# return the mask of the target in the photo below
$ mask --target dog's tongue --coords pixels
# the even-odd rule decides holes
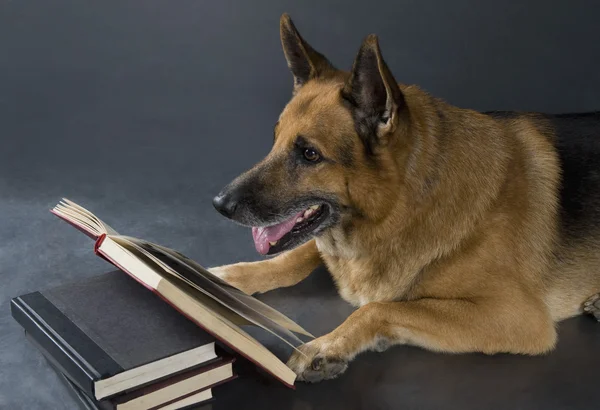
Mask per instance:
[[[270,242],[275,242],[282,238],[286,233],[290,232],[294,225],[297,218],[301,216],[304,212],[300,212],[287,220],[279,224],[267,227],[252,227],[252,233],[256,250],[262,255],[266,255],[270,248]]]

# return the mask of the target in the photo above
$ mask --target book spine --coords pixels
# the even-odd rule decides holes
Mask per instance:
[[[115,266],[116,266],[113,262],[104,255],[99,249],[101,245],[105,239],[107,235],[105,234],[101,234],[96,240],[94,244],[94,253],[101,258]]]
[[[99,401],[85,394],[68,376],[65,371],[52,355],[38,344],[26,330],[26,337],[42,354],[51,367],[55,372],[64,386],[65,386],[70,395],[79,405],[82,410],[115,410],[115,406],[109,401]]]
[[[34,293],[11,299],[11,313],[14,319],[23,327],[30,337],[50,355],[61,367],[73,382],[90,397],[95,397],[94,386],[95,381],[107,376],[121,372],[123,369],[73,323],[57,308],[39,292]]]

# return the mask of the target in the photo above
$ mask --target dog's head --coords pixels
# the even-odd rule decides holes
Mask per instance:
[[[376,36],[372,35],[364,40],[350,73],[338,70],[321,54],[316,51],[302,38],[289,17],[284,14],[279,25],[283,50],[294,79],[293,97],[282,112],[274,130],[274,143],[271,151],[262,161],[227,185],[214,199],[214,206],[223,215],[243,225],[252,227],[256,249],[259,253],[272,255],[299,245],[341,223],[348,228],[357,220],[382,217],[396,193],[377,186],[397,179],[396,159],[389,148],[398,144],[398,138],[391,138],[403,127],[404,97],[382,57]]]

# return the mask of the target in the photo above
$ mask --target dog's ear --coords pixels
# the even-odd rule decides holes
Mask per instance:
[[[399,110],[404,106],[404,97],[390,70],[383,59],[379,45],[377,36],[372,34],[365,38],[354,62],[350,77],[345,84],[342,90],[342,97],[349,102],[355,123],[355,127],[360,136],[372,147],[372,144],[385,141],[385,137],[391,135],[395,130],[398,122]]]
[[[328,60],[323,55],[316,51],[302,38],[288,14],[282,14],[280,21],[280,35],[283,49],[287,63],[294,77],[294,92],[307,82],[312,79],[325,76],[335,72],[336,70]]]

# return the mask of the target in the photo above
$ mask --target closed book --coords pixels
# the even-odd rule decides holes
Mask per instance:
[[[15,298],[11,302],[12,315],[35,341],[57,361],[75,384],[89,396],[99,400],[141,387],[209,363],[219,360],[215,350],[215,339],[153,294],[119,271],[115,271],[85,280],[41,292],[35,292]]]
[[[214,400],[212,388],[234,379],[236,376],[232,374],[231,366],[233,359],[221,361],[197,370],[184,373],[162,382],[124,395],[102,400],[97,400],[88,396],[72,381],[58,362],[27,333],[27,339],[43,354],[50,366],[57,374],[59,379],[73,398],[83,410],[157,410],[180,409],[192,407],[197,408],[201,403],[205,404]]]
[[[55,366],[51,366],[56,373],[59,379],[75,402],[76,402],[81,410],[110,410],[110,407],[106,407],[106,403],[102,403],[96,400],[89,397],[76,385],[64,374]]]

